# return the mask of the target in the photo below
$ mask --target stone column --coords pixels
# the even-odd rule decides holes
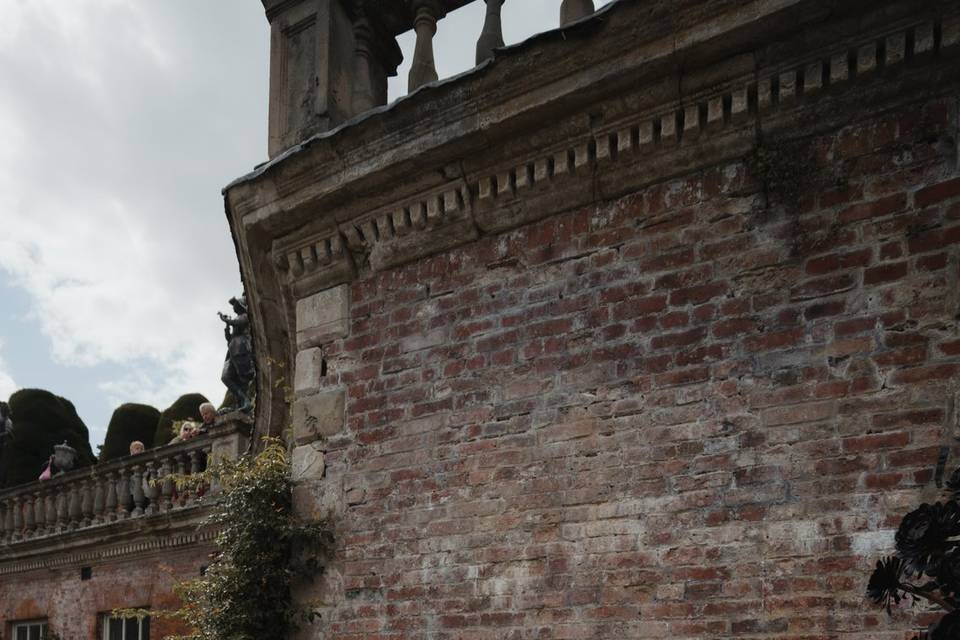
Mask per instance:
[[[270,98],[269,111],[269,153],[272,157],[318,133],[331,129],[354,115],[386,101],[386,77],[395,74],[402,57],[393,35],[377,27],[380,8],[365,17],[369,38],[363,45],[357,45],[355,21],[363,12],[363,3],[352,0],[262,0],[271,29]],[[355,87],[360,56],[364,57],[362,87]]]

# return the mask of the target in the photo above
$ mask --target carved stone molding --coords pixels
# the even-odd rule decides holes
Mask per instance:
[[[149,553],[200,545],[211,545],[216,535],[216,530],[209,528],[198,530],[195,525],[188,530],[160,532],[149,538],[140,538],[116,543],[90,544],[70,550],[57,549],[9,560],[0,560],[0,576],[39,570],[50,570],[124,559],[132,556],[141,557]]]

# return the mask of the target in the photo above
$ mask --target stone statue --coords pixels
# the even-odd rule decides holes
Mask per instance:
[[[256,376],[248,311],[245,296],[238,298],[230,298],[230,303],[236,315],[232,318],[222,313],[217,314],[225,324],[225,337],[228,343],[228,349],[223,368],[221,380],[239,403],[238,410],[249,411],[252,407],[248,391],[251,383]]]

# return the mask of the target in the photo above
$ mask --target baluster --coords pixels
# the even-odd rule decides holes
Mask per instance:
[[[186,464],[187,458],[185,454],[176,455],[177,475],[182,478],[186,475]],[[180,507],[185,506],[189,496],[192,492],[188,488],[184,487],[178,489],[178,495],[177,502]]]
[[[91,479],[84,479],[81,486],[81,521],[79,526],[83,528],[90,526],[93,522],[94,516],[94,499],[92,485],[95,482]]]
[[[44,518],[46,525],[46,533],[53,535],[56,531],[56,491],[52,489],[47,491],[44,500],[43,498],[44,508]]]
[[[19,540],[23,538],[24,520],[23,518],[24,514],[24,506],[21,502],[20,496],[13,499],[13,521],[12,540]]]
[[[563,27],[583,18],[590,15],[595,12],[595,8],[593,0],[563,0],[560,11],[560,26]]]
[[[118,472],[118,479],[116,484],[117,498],[117,517],[122,520],[128,517],[131,510],[131,484],[126,469],[121,468]]]
[[[56,497],[56,531],[61,532],[65,531],[67,527],[68,515],[68,506],[67,493],[64,487],[62,490],[58,491]]]
[[[35,507],[34,500],[29,493],[24,496],[24,519],[23,524],[24,534],[24,538],[28,538],[33,537],[33,533],[35,522]]]
[[[143,477],[141,465],[134,465],[133,470],[131,485],[133,500],[135,506],[131,516],[135,517],[141,517],[144,513],[145,497],[142,485]]]
[[[435,63],[433,45],[433,39],[437,30],[437,20],[441,17],[439,9],[432,0],[419,0],[413,4],[416,15],[414,25],[416,40],[414,55],[408,78],[408,92],[412,92],[422,86],[438,79]]]
[[[105,480],[105,492],[106,490],[104,510],[105,510],[104,519],[107,522],[113,522],[117,520],[117,496],[115,476],[115,472],[107,472]]]
[[[502,26],[501,11],[504,0],[485,0],[487,5],[485,19],[482,31],[476,47],[476,65],[480,64],[486,60],[494,57],[494,49],[504,47],[504,42],[502,32]]]
[[[78,529],[81,524],[82,509],[81,502],[82,498],[80,489],[81,485],[80,481],[71,481],[68,503],[68,530]]]
[[[45,496],[51,495],[52,491],[47,491],[46,494],[42,491],[38,491],[33,494],[34,496],[33,504],[34,508],[34,515],[33,524],[35,528],[34,536],[41,536],[47,533],[52,533],[52,521],[47,516],[45,509]]]
[[[102,478],[95,475],[92,480],[93,484],[93,514],[91,524],[100,524],[106,521],[105,509],[106,505],[105,484]]]
[[[161,511],[166,512],[172,508],[172,499],[174,487],[173,481],[170,477],[172,470],[169,458],[165,458],[162,462],[161,476],[162,478],[162,496]]]
[[[198,449],[188,452],[190,475],[195,476],[201,472],[201,465],[203,453],[201,449]],[[192,489],[190,497],[192,505],[199,501],[203,494],[203,488],[198,484]]]
[[[159,512],[159,506],[160,486],[155,482],[159,478],[160,466],[158,462],[154,461],[146,463],[146,479],[145,492],[148,503],[145,511],[147,515],[152,515]]]
[[[12,523],[10,519],[12,507],[10,500],[4,500],[0,505],[3,508],[0,511],[0,543],[7,544],[10,540],[11,535]]]
[[[371,27],[361,8],[361,14],[354,23],[354,34],[356,43],[352,103],[354,114],[363,113],[373,108],[376,104],[374,93],[372,75],[372,43],[373,35]]]

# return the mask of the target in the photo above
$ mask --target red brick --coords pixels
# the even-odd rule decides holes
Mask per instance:
[[[907,262],[899,262],[875,267],[864,271],[864,285],[878,284],[895,281],[906,276],[908,270],[908,266]]]
[[[960,178],[955,178],[950,180],[926,187],[919,190],[914,194],[914,200],[917,207],[926,207],[960,195]]]
[[[704,303],[713,298],[726,294],[730,287],[724,282],[715,282],[715,283],[675,290],[670,293],[670,306],[679,306],[689,304],[699,305]]]
[[[892,377],[892,382],[896,384],[911,384],[935,380],[941,380],[956,377],[960,371],[960,365],[952,364],[942,364],[923,367],[918,367],[900,370],[894,373]]]
[[[786,348],[799,345],[804,341],[805,331],[801,328],[777,332],[773,332],[747,338],[744,342],[746,348],[751,351],[765,351]]]
[[[847,223],[858,221],[866,219],[885,216],[895,212],[903,210],[906,206],[906,195],[900,193],[869,202],[853,205],[840,212],[839,217],[840,222]]]
[[[908,433],[904,432],[895,432],[891,433],[870,435],[846,438],[842,443],[844,451],[851,452],[863,452],[894,448],[901,448],[907,445],[910,439]]]
[[[863,267],[869,264],[873,253],[872,249],[868,248],[841,254],[833,254],[808,260],[806,267],[806,273],[813,275],[820,275],[828,273],[832,271],[857,267]]]

